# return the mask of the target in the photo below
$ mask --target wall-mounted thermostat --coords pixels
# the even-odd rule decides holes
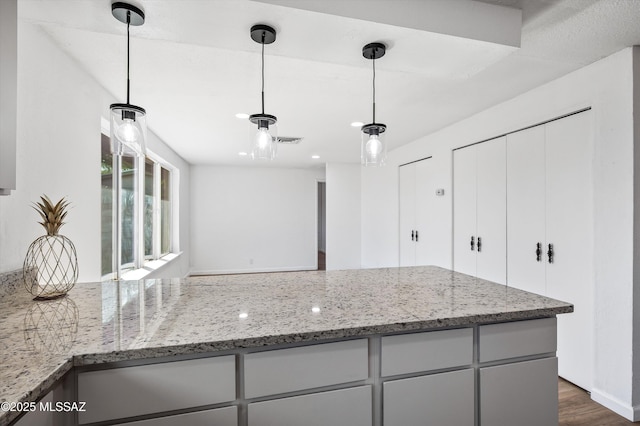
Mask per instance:
[[[443,196],[444,194],[444,189],[437,189],[436,191],[436,195],[439,196]]]

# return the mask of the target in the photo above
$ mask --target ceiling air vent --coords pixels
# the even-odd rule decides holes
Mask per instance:
[[[277,142],[283,144],[299,144],[302,139],[303,141],[303,137],[293,137],[281,136],[277,138]]]

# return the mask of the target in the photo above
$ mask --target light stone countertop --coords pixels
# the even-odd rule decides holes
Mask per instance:
[[[22,288],[0,298],[0,402],[35,402],[59,379],[74,366],[138,359],[209,352],[238,348],[386,333],[547,317],[573,311],[573,305],[436,267],[416,267],[336,271],[318,271],[195,277],[190,278],[77,284],[65,298],[38,303]],[[0,426],[7,424],[19,414],[0,412]]]

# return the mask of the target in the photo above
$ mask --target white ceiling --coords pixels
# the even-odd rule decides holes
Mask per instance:
[[[269,166],[313,167],[329,162],[359,162],[359,130],[350,126],[351,121],[371,122],[371,62],[360,56],[363,44],[381,40],[389,46],[386,56],[377,61],[377,121],[387,124],[390,150],[622,49],[640,42],[640,0],[445,0],[383,0],[132,0],[146,11],[145,25],[131,28],[131,102],[147,109],[148,127],[191,164],[267,165],[237,154],[248,149],[249,134],[256,132],[246,121],[235,118],[236,112],[253,113],[260,112],[260,46],[249,38],[249,28],[255,23],[268,23],[279,31],[275,44],[265,46],[265,112],[278,116],[278,133],[282,136],[304,136],[300,145],[280,146],[278,156]],[[41,26],[55,42],[121,102],[125,100],[126,64],[126,27],[111,16],[110,0],[19,0],[19,19]],[[522,11],[521,47],[517,49],[513,31],[514,8]],[[353,14],[365,3],[370,6],[364,18]]]

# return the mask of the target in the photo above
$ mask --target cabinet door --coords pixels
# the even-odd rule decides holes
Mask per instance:
[[[208,426],[212,425],[219,426],[237,426],[238,422],[237,406],[228,407],[191,413],[132,422],[120,424],[123,426],[173,426],[177,425],[184,426]]]
[[[480,426],[558,426],[558,418],[557,358],[546,358],[542,359],[484,368],[480,369],[479,385],[480,411]]]
[[[476,145],[453,151],[453,232],[454,236],[453,247],[453,267],[455,271],[476,276],[476,253],[475,248],[476,226]],[[474,237],[474,250],[471,250],[470,240]]]
[[[336,426],[372,426],[372,391],[369,385],[360,387],[319,393],[248,404],[248,426],[325,426],[329,425]]]
[[[415,167],[413,163],[399,167],[399,181],[400,221],[400,266],[415,266],[415,242],[411,239],[412,234],[415,230],[415,216],[416,204],[415,200],[416,174]]]
[[[507,275],[507,285],[542,295],[546,295],[545,264],[545,168],[545,126],[537,126],[507,136]],[[538,242],[541,248],[541,259],[537,261],[536,250]]]
[[[452,426],[473,426],[475,418],[474,395],[474,373],[472,368],[464,370],[387,382],[384,383],[383,392],[383,425],[388,426],[421,426],[425,425]]]
[[[547,207],[546,218],[547,244],[553,244],[554,254],[553,264],[546,258],[547,296],[573,303],[576,308],[572,314],[558,316],[558,347],[559,369],[561,376],[583,388],[592,390],[593,352],[593,286],[592,282],[593,236],[592,201],[591,184],[592,180],[591,167],[592,152],[591,131],[591,113],[588,111],[546,124]]]
[[[79,424],[83,424],[182,409],[231,401],[236,399],[235,370],[235,355],[224,356],[110,369],[78,373],[77,383],[78,389],[78,400],[86,402],[87,410],[78,414]]]
[[[415,217],[415,228],[418,232],[418,238],[415,244],[415,265],[429,265],[433,263],[437,249],[435,245],[437,228],[440,224],[435,221],[433,216],[435,196],[434,171],[433,162],[429,159],[425,159],[414,163],[416,180],[415,201],[416,208]]]
[[[477,150],[476,183],[477,187],[476,200],[477,231],[476,232],[477,240],[481,240],[481,246],[477,246],[477,267],[476,275],[480,278],[496,282],[502,284],[506,284],[506,137],[502,137],[476,145]]]

